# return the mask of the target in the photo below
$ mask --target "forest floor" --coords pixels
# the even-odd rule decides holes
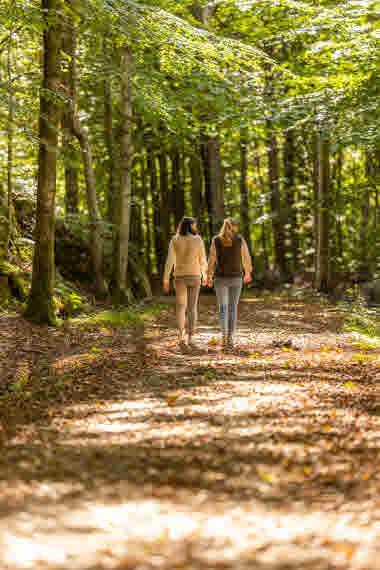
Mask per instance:
[[[180,352],[176,343],[174,298],[162,299],[161,315],[146,320],[143,327],[123,328],[104,323],[91,326],[71,320],[59,329],[31,325],[15,314],[0,317],[1,385],[11,391],[0,400],[0,569],[113,570],[204,570],[209,569],[254,570],[316,570],[349,569],[372,570],[380,568],[380,349],[340,332],[341,315],[326,303],[279,298],[247,297],[240,304],[238,348],[230,353],[221,353],[214,296],[202,296],[197,349]]]

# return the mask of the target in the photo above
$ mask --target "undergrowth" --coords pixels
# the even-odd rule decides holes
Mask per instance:
[[[374,343],[380,345],[380,309],[377,307],[368,307],[366,301],[357,289],[350,290],[350,297],[339,305],[345,316],[344,327],[344,332],[352,333],[356,336],[370,340]]]
[[[111,308],[97,312],[91,315],[82,315],[76,318],[71,319],[71,323],[89,327],[104,326],[119,328],[127,328],[131,327],[142,326],[145,322],[153,320],[167,306],[163,303],[159,303],[143,302],[120,310]]]

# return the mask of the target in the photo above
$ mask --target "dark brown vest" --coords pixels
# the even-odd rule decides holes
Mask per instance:
[[[227,246],[223,244],[222,240],[218,235],[215,239],[216,255],[216,264],[215,277],[237,277],[242,276],[241,249],[242,245],[242,240],[241,236],[237,235],[233,237],[232,244]]]

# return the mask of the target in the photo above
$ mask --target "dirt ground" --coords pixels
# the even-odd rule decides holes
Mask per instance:
[[[58,329],[30,325],[19,316],[0,317],[1,386],[3,391],[25,380],[24,395],[30,389],[30,398],[14,395],[0,403],[1,438],[0,445],[0,568],[6,570],[39,569],[74,570],[194,570],[217,569],[246,570],[374,570],[380,568],[380,387],[380,351],[340,333],[341,316],[328,304],[272,298],[246,298],[240,303],[238,347],[228,354],[221,351],[214,297],[202,297],[196,349],[180,351],[176,343],[174,304],[170,304],[142,328],[130,330],[102,326],[87,329],[72,323]]]

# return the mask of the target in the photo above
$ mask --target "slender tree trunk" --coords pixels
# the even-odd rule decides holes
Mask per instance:
[[[340,215],[342,206],[341,207],[342,195],[342,178],[343,162],[343,158],[342,151],[340,150],[337,157],[336,194],[336,210],[337,218],[336,222],[337,244],[337,254],[340,260],[343,258],[343,233],[341,217]]]
[[[267,272],[269,269],[269,257],[267,240],[266,231],[266,225],[264,220],[261,225],[261,242],[263,251],[264,263],[264,268]],[[258,179],[261,190],[261,194],[264,195],[265,187],[264,179],[262,173],[261,166],[261,162],[258,150],[256,147],[255,152],[255,161]],[[264,214],[264,208],[263,204],[259,204],[259,215],[261,218]]]
[[[55,275],[54,248],[55,220],[56,172],[57,157],[58,127],[60,110],[56,97],[52,97],[50,93],[56,93],[59,81],[59,48],[60,43],[57,28],[57,10],[59,6],[58,0],[42,0],[42,13],[45,25],[43,35],[43,73],[42,88],[40,92],[40,108],[39,131],[40,138],[38,182],[37,193],[37,208],[32,283],[24,317],[34,322],[52,324],[56,323],[53,295]]]
[[[63,143],[65,162],[65,213],[69,215],[72,214],[78,214],[79,206],[79,192],[78,177],[77,152],[73,143],[73,136],[72,127],[74,119],[74,107],[73,103],[76,98],[76,33],[74,23],[72,17],[67,16],[64,23],[63,42],[63,48],[68,60],[67,68],[62,74],[62,81],[65,87],[66,94],[70,99],[70,103],[64,107],[62,115]],[[67,3],[71,5],[71,1]]]
[[[200,231],[203,233],[203,224],[204,220],[203,211],[203,204],[202,191],[203,187],[202,172],[202,167],[200,154],[200,150],[197,146],[191,155],[189,165],[190,165],[191,187],[192,216],[197,219]]]
[[[209,235],[211,239],[213,233],[212,210],[212,193],[210,177],[209,160],[208,156],[209,152],[208,146],[205,139],[201,142],[201,155],[203,166],[203,170],[205,185],[205,199],[207,214]]]
[[[268,127],[268,168],[270,195],[270,199],[272,214],[272,222],[274,242],[275,263],[279,269],[282,280],[288,280],[290,276],[286,256],[286,246],[285,241],[286,237],[284,225],[283,213],[283,209],[280,192],[280,181],[279,162],[277,138],[272,126],[269,122]]]
[[[115,164],[114,139],[113,128],[113,117],[112,98],[111,83],[108,77],[105,77],[103,84],[104,106],[104,139],[107,153],[106,168],[108,177],[108,181],[106,193],[107,211],[106,217],[109,223],[114,224],[116,215],[115,208],[115,202],[117,202],[115,171],[116,173]],[[108,61],[109,57],[108,42],[106,37],[104,40],[103,49],[105,60]]]
[[[324,293],[328,293],[329,289],[329,224],[330,220],[329,211],[330,204],[329,189],[329,142],[328,138],[324,136],[320,136],[318,140],[319,169],[318,200],[318,242],[317,257],[316,280],[316,289]]]
[[[12,230],[12,213],[13,191],[13,138],[14,102],[13,81],[12,77],[13,57],[13,31],[12,29],[9,35],[7,62],[8,90],[8,107],[7,130],[7,198],[7,223],[3,225],[6,226],[1,233],[6,238],[1,240],[0,260],[6,257],[8,252],[9,242],[11,238]]]
[[[374,244],[377,249],[380,247],[380,242],[378,230],[379,221],[380,203],[379,186],[380,188],[380,148],[375,148],[375,164],[374,181],[375,187],[374,198],[375,200],[374,207],[373,226],[376,243]]]
[[[96,187],[91,148],[88,136],[88,129],[80,123],[75,115],[76,97],[76,93],[74,89],[71,100],[72,112],[70,116],[72,120],[72,133],[77,137],[81,150],[85,177],[87,202],[90,227],[90,246],[92,269],[94,276],[95,291],[98,297],[103,298],[107,295],[107,290],[104,279],[103,262],[103,223],[98,211]],[[72,56],[74,57],[76,52],[75,37],[72,35]],[[75,65],[75,61],[71,64]]]
[[[167,151],[164,147],[159,154],[159,167],[160,189],[160,204],[161,202],[160,216],[162,228],[162,237],[163,249],[165,250],[169,239],[170,233],[170,198],[169,185],[168,164]],[[165,256],[165,251],[163,251],[163,256]]]
[[[107,291],[104,279],[103,264],[103,223],[98,210],[95,178],[93,166],[91,147],[89,141],[87,128],[81,125],[78,120],[74,117],[73,127],[73,131],[79,142],[81,149],[84,168],[86,187],[87,203],[89,216],[90,230],[90,248],[93,274],[94,273],[95,287],[96,295],[103,299],[107,295]]]
[[[162,273],[165,260],[165,252],[167,248],[166,240],[164,240],[162,220],[161,219],[162,203],[159,190],[157,166],[157,158],[155,150],[151,147],[148,151],[148,169],[150,181],[150,188],[152,200],[153,218],[154,233],[153,231],[156,265],[158,274]]]
[[[178,225],[185,213],[185,202],[184,189],[181,178],[181,160],[180,153],[177,147],[174,147],[171,154],[172,172],[172,195],[174,200],[175,210],[174,208],[175,214],[174,218],[175,222],[175,229]]]
[[[365,155],[365,167],[367,183],[364,189],[362,208],[360,240],[361,245],[360,250],[361,254],[359,272],[362,280],[369,280],[372,274],[371,267],[371,249],[370,222],[370,214],[371,194],[376,187],[375,176],[375,171],[376,167],[375,162],[375,154],[368,150]]]
[[[121,96],[120,129],[121,133],[120,142],[120,196],[119,200],[118,233],[116,256],[116,267],[117,267],[115,288],[113,294],[113,300],[119,305],[131,299],[131,294],[128,290],[128,278],[127,274],[128,264],[130,225],[131,199],[131,190],[132,140],[132,103],[130,78],[131,70],[131,56],[128,46],[123,46],[121,56]]]
[[[143,148],[142,150],[142,155],[140,163],[141,169],[141,177],[142,189],[144,205],[144,214],[145,236],[145,256],[146,270],[149,277],[152,275],[151,252],[152,247],[151,232],[151,222],[149,212],[148,188],[147,181],[147,177],[145,159],[145,153]]]
[[[248,245],[250,252],[252,252],[252,247],[250,225],[250,212],[249,195],[247,175],[248,175],[248,162],[247,158],[248,148],[248,133],[247,129],[241,129],[240,136],[240,214],[242,233]]]
[[[319,196],[319,177],[320,173],[319,168],[320,158],[319,156],[318,135],[314,134],[312,141],[313,170],[313,201],[314,209],[313,207],[314,227],[313,245],[314,251],[314,287],[317,288],[317,279],[319,260],[318,256],[319,240],[319,235],[320,231],[319,224],[319,213],[320,209]]]
[[[359,271],[361,280],[368,280],[370,277],[370,265],[369,252],[370,248],[369,239],[369,228],[370,206],[371,185],[371,181],[373,177],[373,171],[372,156],[370,151],[367,151],[365,157],[365,166],[367,183],[363,193],[363,198],[361,210],[360,244],[360,264]]]
[[[283,159],[284,163],[284,173],[285,191],[287,214],[289,229],[291,249],[291,257],[293,261],[293,271],[297,272],[299,265],[299,253],[300,247],[298,233],[297,211],[295,207],[296,197],[296,176],[295,159],[296,153],[294,135],[293,131],[288,131],[285,136]]]

